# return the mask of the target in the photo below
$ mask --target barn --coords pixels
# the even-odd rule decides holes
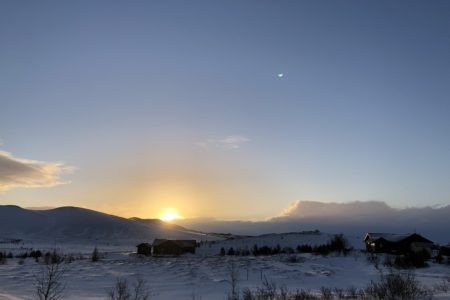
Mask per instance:
[[[432,252],[433,242],[420,235],[416,233],[407,234],[379,233],[367,233],[365,236],[364,241],[366,245],[366,250],[370,252],[383,253],[401,254],[414,253],[419,253],[425,251],[429,254],[433,253]]]
[[[153,255],[180,255],[186,253],[190,253],[194,254],[197,244],[196,240],[179,240],[159,239],[155,239],[152,245],[153,251]]]
[[[148,243],[141,243],[136,246],[137,248],[137,254],[142,255],[150,256],[151,255],[152,245]]]

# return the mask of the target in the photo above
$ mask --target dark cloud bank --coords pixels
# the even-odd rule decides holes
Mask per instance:
[[[418,208],[395,209],[382,202],[373,201],[365,202],[335,203],[327,203],[308,201],[297,201],[281,214],[266,221],[255,222],[233,221],[221,221],[210,219],[188,219],[177,222],[183,226],[198,230],[212,232],[228,232],[236,234],[253,235],[267,233],[274,233],[317,229],[324,232],[349,234],[362,236],[367,232],[389,232],[406,233],[415,232],[425,235],[438,243],[445,244],[450,243],[450,205],[439,208],[424,207]]]

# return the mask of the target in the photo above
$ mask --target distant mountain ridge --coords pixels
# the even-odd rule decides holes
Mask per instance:
[[[128,219],[91,210],[77,207],[62,207],[45,210],[31,210],[12,205],[0,206],[0,239],[9,239],[14,238],[47,241],[69,242],[67,241],[86,242],[101,241],[115,243],[126,243],[142,241],[150,241],[157,237],[162,238],[194,239],[199,240],[211,238],[203,233],[191,231],[181,226],[166,223],[160,220],[147,220],[136,218]]]
[[[223,221],[211,219],[189,219],[177,220],[178,225],[164,222],[157,219],[124,218],[78,207],[63,207],[45,210],[31,210],[12,205],[0,206],[0,240],[14,238],[47,241],[68,241],[120,243],[128,244],[141,241],[151,241],[155,238],[167,238],[203,240],[232,238],[238,235],[257,235],[271,233],[296,232],[318,229],[323,232],[348,234],[362,237],[366,232],[419,233],[436,242],[443,244],[450,243],[450,205],[437,208],[430,207],[397,209],[393,208],[382,202],[372,201],[366,202],[326,203],[310,201],[299,201],[293,203],[279,215],[268,220],[256,222],[244,221]],[[207,234],[203,232],[220,232],[229,234]]]

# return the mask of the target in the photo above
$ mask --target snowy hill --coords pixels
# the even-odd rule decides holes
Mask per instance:
[[[180,226],[170,224],[157,220],[146,220],[134,218],[128,219],[82,208],[72,207],[62,207],[53,209],[36,211],[8,205],[9,206],[0,206],[0,240],[13,239],[34,240],[58,242],[90,242],[97,241],[119,243],[126,243],[144,241],[150,241],[156,237],[202,240],[211,239],[213,238],[203,233],[190,231]]]

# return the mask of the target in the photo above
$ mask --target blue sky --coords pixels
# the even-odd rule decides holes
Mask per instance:
[[[40,162],[42,166],[60,161],[59,169],[51,169],[45,180],[30,178],[7,183],[6,168],[0,169],[0,202],[29,206],[83,206],[123,215],[155,216],[165,207],[173,207],[185,216],[210,216],[222,218],[263,218],[276,214],[295,200],[337,201],[380,200],[396,207],[450,204],[450,158],[450,4],[446,1],[138,1],[131,3],[115,1],[1,1],[0,6],[0,149],[20,163]]]

